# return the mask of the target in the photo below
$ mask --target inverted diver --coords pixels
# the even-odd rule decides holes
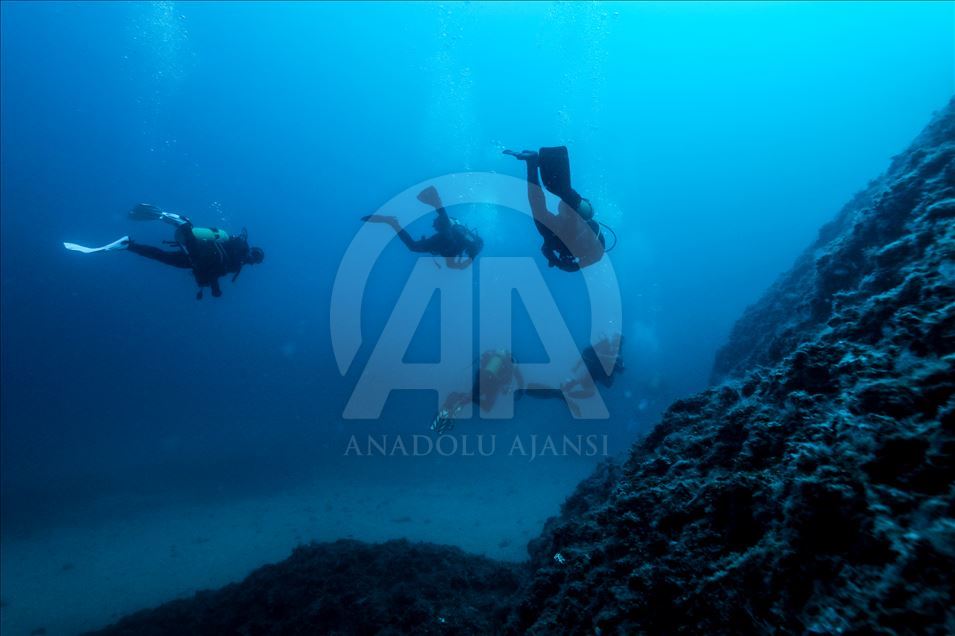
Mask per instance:
[[[518,152],[507,150],[503,152],[525,162],[527,167],[528,199],[537,229],[544,240],[541,250],[549,265],[571,273],[598,262],[605,254],[605,240],[599,223],[594,220],[594,210],[590,201],[583,197],[571,186],[569,158],[566,146],[548,148],[542,148],[537,152],[529,150]],[[541,179],[546,189],[560,198],[556,215],[548,210],[541,185]]]
[[[474,231],[448,215],[437,191],[432,185],[419,192],[417,197],[419,201],[434,208],[437,215],[433,223],[436,234],[415,240],[400,224],[396,217],[383,215],[370,215],[362,217],[362,221],[387,224],[392,227],[400,239],[412,252],[425,253],[444,257],[448,266],[457,269],[463,269],[471,264],[483,247],[483,239]]]
[[[163,211],[154,205],[140,204],[130,211],[129,216],[131,220],[160,220],[175,226],[174,240],[165,242],[178,248],[173,250],[165,250],[157,247],[136,243],[126,236],[103,247],[90,248],[71,243],[63,243],[67,249],[84,253],[107,251],[126,250],[177,268],[191,269],[195,279],[200,288],[196,296],[201,300],[204,287],[210,287],[213,297],[218,297],[222,294],[219,282],[220,277],[231,274],[234,283],[245,264],[260,264],[264,259],[264,252],[260,247],[249,247],[246,229],[234,236],[216,227],[195,227],[188,218],[181,215]]]
[[[559,388],[533,383],[527,386],[526,396],[540,399],[565,399],[569,408],[575,417],[581,417],[582,412],[577,401],[589,398],[597,393],[597,382],[609,388],[613,385],[616,375],[624,371],[625,367],[622,355],[623,336],[618,333],[609,336],[604,336],[600,341],[584,350],[573,368],[570,376],[562,382]]]

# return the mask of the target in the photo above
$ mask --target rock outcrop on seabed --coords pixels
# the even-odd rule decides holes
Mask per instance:
[[[532,547],[534,578],[516,613],[516,629],[529,632],[676,633],[790,633],[955,632],[955,340],[955,105],[953,101],[891,166],[822,230],[818,241],[738,323],[727,346],[718,355],[715,373],[728,381],[671,406],[654,432],[634,449],[608,499],[584,512],[554,520]]]
[[[506,621],[515,594],[519,591],[524,572],[519,566],[470,555],[457,548],[404,541],[370,544],[349,540],[298,547],[284,562],[259,568],[241,582],[136,613],[98,633],[137,636],[179,635],[274,634],[278,635],[353,634],[472,634],[491,633]]]
[[[102,634],[191,633],[214,633],[223,623],[179,622],[190,616],[231,616],[231,633],[314,633],[318,624],[322,633],[711,633],[955,633],[955,225],[955,100],[888,169],[822,230],[818,242],[742,317],[713,369],[721,384],[671,406],[654,432],[634,448],[625,466],[604,465],[575,492],[529,547],[531,559],[523,575],[512,567],[456,552],[431,570],[413,570],[425,600],[414,601],[421,611],[409,615],[388,571],[409,565],[408,551],[426,549],[404,543],[369,546],[349,543],[343,549],[362,553],[369,563],[349,559],[348,576],[358,577],[376,601],[369,615],[334,608],[357,607],[348,586],[339,590],[317,581],[335,572],[340,555],[322,545],[256,572],[242,583],[132,616]],[[484,611],[440,622],[449,600]],[[265,603],[263,611],[242,614],[241,604]]]

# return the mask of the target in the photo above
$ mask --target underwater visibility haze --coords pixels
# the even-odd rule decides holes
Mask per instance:
[[[895,633],[952,633],[951,572],[955,571],[952,212],[955,208],[955,2],[666,3],[448,2],[1,2],[0,7],[0,403],[2,530],[0,629],[6,634],[127,633],[824,633],[881,629]],[[196,602],[164,603],[239,581]]]

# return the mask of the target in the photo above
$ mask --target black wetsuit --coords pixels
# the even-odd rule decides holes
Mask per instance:
[[[541,253],[550,265],[566,272],[575,272],[580,270],[580,264],[563,241],[548,227],[535,218],[533,222],[544,241],[541,247]],[[537,187],[539,192],[541,183],[538,174],[548,175],[552,178],[545,177],[545,181],[549,182],[547,189],[560,197],[562,201],[576,210],[582,198],[569,184],[570,175],[568,167],[567,180],[567,188],[561,187],[561,181],[553,179],[553,171],[546,171],[534,161],[527,161],[527,181]],[[590,219],[587,223],[603,244],[603,238],[600,234],[600,228],[594,220]],[[554,148],[541,148],[542,153],[546,150],[558,150]],[[543,194],[539,194],[540,204],[543,205]],[[567,148],[562,148],[566,157]]]
[[[539,170],[546,189],[556,195],[574,210],[578,209],[583,198],[571,185],[571,180],[568,149],[564,146],[540,148],[538,155]]]
[[[192,232],[193,226],[188,223],[177,228],[175,237],[180,249],[170,251],[129,241],[128,250],[140,255],[175,267],[192,270],[196,281],[200,288],[207,286],[211,288],[213,296],[217,297],[222,294],[218,278],[230,274],[237,276],[248,257],[249,247],[244,235],[232,237],[224,241],[199,240]],[[201,297],[201,291],[196,297]]]
[[[461,256],[465,252],[469,242],[466,235],[467,231],[457,225],[447,214],[444,208],[437,208],[438,219],[435,224],[436,234],[416,240],[404,229],[398,230],[397,234],[400,239],[412,252],[425,253],[450,258]]]
[[[606,372],[598,354],[592,346],[588,346],[582,353],[582,359],[588,371],[595,382],[598,382],[609,388],[613,385],[614,379],[616,373],[622,372],[624,368],[622,357],[618,354],[614,362],[614,366],[609,373]]]
[[[535,218],[534,223],[539,233],[544,240],[540,250],[551,266],[555,266],[562,270],[570,272],[578,271],[580,267],[570,250],[552,230]],[[527,161],[527,178],[528,182],[540,188],[539,170],[538,163],[531,161]],[[543,201],[543,194],[540,199]]]
[[[580,259],[575,256],[567,245],[554,232],[541,221],[550,217],[541,187],[541,179],[548,191],[558,196],[562,201],[576,212],[583,198],[570,186],[570,163],[565,146],[559,146],[555,148],[541,148],[536,158],[527,161],[528,197],[534,217],[534,224],[544,241],[541,247],[541,251],[550,266],[569,272],[577,272],[580,268]],[[600,225],[592,219],[585,222],[603,246],[605,240],[600,232]]]

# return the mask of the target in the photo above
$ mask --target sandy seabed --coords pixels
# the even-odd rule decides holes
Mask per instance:
[[[23,537],[5,538],[0,547],[2,602],[0,629],[4,635],[72,634],[104,626],[131,612],[239,580],[259,566],[286,558],[297,544],[348,538],[375,542],[398,538],[451,544],[476,554],[512,561],[526,560],[526,542],[539,534],[546,518],[556,514],[562,501],[600,458],[547,458],[537,462],[490,460],[504,463],[461,471],[458,462],[433,465],[418,473],[399,473],[392,479],[345,479],[327,476],[296,488],[266,495],[178,506],[167,503],[145,513],[139,505],[128,515],[118,514],[94,523],[52,526]]]

